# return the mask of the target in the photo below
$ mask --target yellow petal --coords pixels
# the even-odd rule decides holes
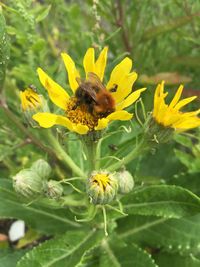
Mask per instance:
[[[89,48],[86,52],[86,53],[83,60],[83,65],[85,70],[86,76],[87,78],[87,73],[90,72],[94,72],[95,70],[95,53],[94,48]]]
[[[117,65],[115,67],[111,73],[110,79],[108,83],[107,84],[106,88],[108,89],[112,88],[114,84],[119,84],[119,83],[124,77],[130,73],[132,66],[132,60],[130,58],[126,57]]]
[[[83,135],[88,133],[89,129],[88,126],[80,124],[73,124],[73,131],[78,133],[79,134]]]
[[[119,103],[123,100],[131,93],[133,84],[137,78],[137,73],[133,72],[132,73],[125,75],[124,78],[119,81],[119,83],[115,83],[118,85],[117,90],[117,91],[112,93],[112,95],[117,103]]]
[[[196,115],[200,114],[200,109],[198,109],[198,110],[190,112],[187,112],[183,113],[184,117],[187,116],[189,117],[194,116],[198,116]]]
[[[45,128],[49,128],[55,125],[61,125],[67,128],[72,131],[73,130],[73,126],[71,121],[67,118],[63,116],[50,113],[37,113],[32,116],[33,119],[38,122],[41,127]]]
[[[104,75],[104,73],[107,61],[107,57],[108,47],[105,47],[101,52],[95,64],[95,73],[100,79],[102,82]]]
[[[95,130],[101,130],[107,127],[109,122],[110,121],[106,118],[103,118],[98,120],[98,124],[95,128]]]
[[[42,105],[41,96],[39,95],[34,91],[30,88],[27,88],[27,89],[22,92],[21,90],[20,92],[20,96],[22,108],[25,111],[31,109],[35,109],[41,106]]]
[[[179,123],[182,119],[182,117],[180,113],[175,114],[168,112],[167,112],[161,117],[161,121],[164,126],[169,127],[167,126],[172,127],[174,127],[174,124]]]
[[[178,102],[181,96],[183,89],[183,85],[180,85],[174,97],[169,106],[171,108],[173,108]]]
[[[27,103],[25,95],[21,90],[20,93],[20,97],[22,109],[25,110],[23,111],[27,110]]]
[[[116,106],[117,111],[118,110],[121,110],[129,106],[135,102],[140,96],[141,92],[145,91],[146,89],[147,88],[142,88],[140,89],[139,89],[129,95],[123,102]]]
[[[159,103],[160,89],[160,84],[158,84],[155,91],[154,96],[154,107],[153,112],[153,116],[155,119],[158,113]]]
[[[184,106],[191,102],[195,99],[196,99],[196,96],[192,96],[194,97],[189,97],[182,100],[178,102],[178,103],[174,108],[174,109],[179,110]]]
[[[131,114],[128,112],[124,110],[119,110],[121,111],[116,111],[107,116],[106,118],[111,121],[112,120],[122,120],[122,121],[126,120],[130,120],[133,116],[133,114]]]
[[[67,54],[66,53],[62,53],[61,55],[63,60],[68,74],[68,78],[70,86],[73,92],[75,92],[78,87],[78,84],[76,80],[77,77],[80,77],[80,75],[77,69],[76,68],[75,64],[71,57]]]
[[[37,70],[39,77],[40,80],[43,86],[47,89],[49,96],[53,103],[62,109],[66,110],[67,101],[68,103],[69,96],[65,90],[58,84],[54,81],[40,68],[37,69]]]
[[[38,113],[32,116],[32,118],[38,122],[41,127],[45,128],[49,128],[55,125],[60,125],[65,127],[72,131],[76,132],[80,134],[85,134],[88,132],[89,128],[85,125],[77,124],[77,125],[73,123],[67,118],[63,116],[50,113]]]
[[[153,117],[158,119],[156,120],[158,121],[159,119],[157,118],[161,118],[162,120],[161,111],[162,109],[162,113],[163,115],[166,110],[167,106],[164,101],[165,97],[169,94],[168,93],[164,93],[164,81],[162,81],[160,85],[159,83],[156,88],[156,90],[154,96],[154,102]]]
[[[192,118],[187,119],[189,120],[183,120],[182,122],[175,124],[174,125],[174,126],[176,129],[184,131],[185,130],[195,128],[200,126],[200,118],[196,117]]]

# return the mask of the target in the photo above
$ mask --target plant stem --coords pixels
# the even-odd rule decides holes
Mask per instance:
[[[108,170],[112,172],[129,163],[130,162],[139,155],[140,155],[142,151],[143,152],[149,148],[147,145],[145,140],[143,138],[137,146],[136,146],[134,150],[133,150],[126,156],[120,161],[117,162],[109,166],[107,169]]]
[[[84,172],[80,169],[78,165],[75,164],[75,163],[72,159],[64,150],[57,140],[50,131],[47,131],[47,137],[53,147],[54,147],[56,155],[58,156],[60,160],[64,161],[71,169],[74,173],[75,174],[80,177],[85,177],[85,176]]]
[[[50,131],[47,131],[47,137],[50,142],[50,144],[54,146],[55,151],[49,148],[44,145],[26,128],[23,125],[19,120],[17,116],[10,110],[5,102],[1,101],[0,106],[3,110],[6,115],[17,127],[19,129],[27,136],[31,139],[32,143],[36,145],[44,151],[51,155],[52,155],[61,161],[65,162],[73,171],[77,176],[84,177],[85,175],[83,171],[77,166],[71,158],[63,149],[60,145],[59,143]]]
[[[98,160],[100,159],[97,159],[97,151],[98,141],[89,140],[85,139],[82,139],[83,145],[87,159],[88,163],[88,167],[89,169],[88,171],[89,173],[93,171],[94,170],[96,170],[98,165]]]
[[[122,35],[122,40],[124,43],[125,49],[126,47],[127,52],[131,53],[132,49],[132,46],[129,39],[129,35],[128,31],[125,27],[124,22],[124,12],[122,4],[123,3],[119,0],[117,0],[116,3],[116,4],[113,14],[114,12],[115,21],[116,25],[122,29],[121,31]]]
[[[5,114],[12,122],[12,123],[16,125],[18,129],[20,129],[26,136],[30,138],[31,142],[41,149],[47,153],[56,157],[55,153],[49,148],[44,145],[25,127],[24,126],[19,120],[17,116],[7,107],[7,105],[1,102],[0,105],[0,106],[3,110]]]

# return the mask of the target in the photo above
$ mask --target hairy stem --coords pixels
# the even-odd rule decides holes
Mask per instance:
[[[47,133],[47,137],[53,147],[54,147],[55,151],[55,152],[59,158],[61,160],[67,164],[73,172],[75,174],[80,177],[85,177],[85,175],[83,171],[81,169],[72,159],[65,151],[61,145],[60,145],[58,141],[49,130]]]
[[[123,166],[127,164],[140,155],[140,154],[149,149],[149,145],[148,147],[144,139],[142,139],[138,145],[126,156],[120,161],[117,162],[109,166],[108,166],[107,170],[111,171],[112,172],[116,170],[121,168]]]
[[[3,110],[5,115],[11,120],[14,125],[16,125],[19,130],[32,141],[30,142],[34,144],[42,150],[49,154],[49,155],[53,156],[57,158],[57,157],[53,151],[53,150],[49,148],[40,142],[25,126],[21,123],[16,115],[9,109],[7,105],[1,102],[0,105],[0,106]]]

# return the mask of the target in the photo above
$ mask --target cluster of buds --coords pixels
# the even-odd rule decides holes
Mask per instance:
[[[101,170],[103,171],[94,171],[92,172],[90,177],[87,182],[87,193],[92,203],[96,205],[96,204],[100,204],[102,205],[110,203],[116,197],[117,193],[123,194],[127,194],[128,193],[133,189],[134,183],[132,175],[127,171],[125,170],[120,172],[112,173],[109,172],[105,170],[105,171]]]
[[[49,178],[52,170],[50,165],[44,160],[43,159],[39,159],[32,164],[31,168],[27,169],[24,169],[17,173],[13,178],[13,186],[16,192],[25,197],[26,198],[32,199],[41,196],[46,196],[49,198],[53,199],[57,199],[62,196],[63,192],[63,188],[62,187],[57,181],[51,180],[48,181]]]

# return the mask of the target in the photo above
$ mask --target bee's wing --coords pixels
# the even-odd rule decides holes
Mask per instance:
[[[106,90],[105,86],[104,86],[99,78],[96,74],[92,72],[88,72],[87,78],[87,82],[88,81],[90,82],[101,90],[105,90],[104,91]]]
[[[96,102],[96,93],[91,86],[87,83],[82,83],[80,86],[81,90],[82,90],[88,95]]]
[[[85,81],[79,77],[77,77],[75,78],[79,86]]]

